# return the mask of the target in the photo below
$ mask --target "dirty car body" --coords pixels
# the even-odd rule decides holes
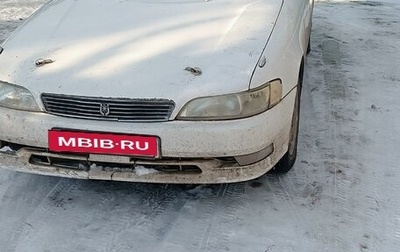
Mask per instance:
[[[245,181],[261,176],[292,154],[291,160],[283,170],[289,170],[294,163],[293,152],[297,143],[298,111],[303,64],[309,42],[313,1],[309,0],[157,0],[153,1],[137,0],[112,1],[108,0],[54,0],[45,5],[32,16],[3,43],[0,58],[0,167],[18,171],[72,178],[165,183],[219,183]]]

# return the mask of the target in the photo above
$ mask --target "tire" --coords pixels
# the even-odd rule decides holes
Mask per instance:
[[[301,74],[298,83],[296,94],[295,102],[292,119],[291,127],[290,131],[289,140],[288,150],[281,159],[275,166],[272,170],[273,173],[286,173],[292,168],[295,163],[297,155],[298,133],[299,129],[300,109],[300,102],[302,83],[302,72]]]
[[[309,37],[309,40],[307,48],[306,54],[309,54],[311,51],[311,37]]]

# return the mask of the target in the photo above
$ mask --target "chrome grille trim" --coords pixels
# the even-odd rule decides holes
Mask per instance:
[[[100,120],[115,121],[123,121],[127,122],[134,121],[168,121],[176,104],[172,100],[162,99],[140,99],[118,98],[93,97],[81,96],[74,96],[46,93],[42,93],[41,98],[46,111],[51,114],[69,117]],[[100,104],[108,104],[110,109],[108,116],[103,116],[100,112]]]

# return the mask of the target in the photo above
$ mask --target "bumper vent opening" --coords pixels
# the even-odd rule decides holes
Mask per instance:
[[[199,174],[203,172],[198,166],[194,165],[187,165],[165,164],[135,164],[131,163],[123,164],[110,163],[98,162],[92,162],[81,160],[72,159],[66,158],[59,158],[42,155],[35,155],[31,155],[29,162],[34,165],[48,166],[52,166],[62,168],[77,170],[89,171],[92,164],[96,164],[96,167],[100,167],[107,171],[118,171],[122,172],[127,171],[133,171],[136,165],[166,173],[172,173]]]
[[[32,164],[36,165],[49,166],[53,166],[61,168],[71,169],[78,170],[85,170],[85,171],[89,170],[89,166],[87,162],[79,160],[75,160],[59,158],[51,157],[36,155],[31,155],[29,162]]]
[[[158,171],[168,173],[186,173],[197,174],[201,174],[202,172],[200,168],[194,165],[149,165],[151,166],[146,166],[146,168],[151,168]]]

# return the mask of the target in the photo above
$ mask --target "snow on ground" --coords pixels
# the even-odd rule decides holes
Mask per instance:
[[[400,174],[398,160],[400,121],[398,114],[400,107],[400,14],[400,0],[368,1],[317,1],[315,8],[312,44],[313,50],[307,60],[305,82],[302,97],[299,156],[294,169],[286,175],[266,175],[253,182],[195,187],[190,189],[183,186],[87,181],[47,177],[0,170],[0,251],[228,251],[275,252],[298,251],[378,251],[383,252],[400,251]],[[0,0],[0,42],[24,19],[45,1],[41,0]]]
[[[48,1],[45,0],[1,0],[0,3],[0,45],[3,41],[3,40],[9,36],[12,30],[14,30],[22,21],[28,17],[44,3]]]

